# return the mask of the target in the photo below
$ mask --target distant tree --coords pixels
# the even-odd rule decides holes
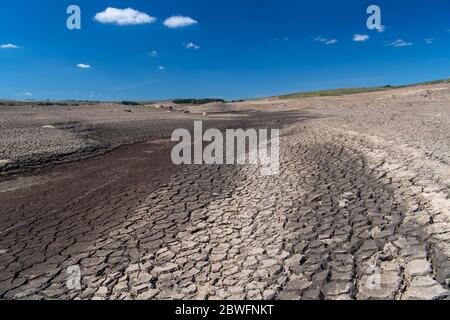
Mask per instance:
[[[129,106],[129,105],[133,106],[140,105],[139,103],[132,101],[122,101],[121,104]]]
[[[177,99],[173,100],[173,103],[178,104],[191,104],[198,105],[216,102],[225,102],[225,100],[223,99],[212,99],[207,98],[203,99]]]

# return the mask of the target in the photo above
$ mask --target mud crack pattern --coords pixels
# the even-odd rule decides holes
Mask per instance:
[[[181,166],[165,183],[161,183],[140,202],[125,208],[126,213],[106,227],[93,230],[77,230],[77,225],[67,226],[68,234],[64,241],[69,243],[64,252],[50,251],[58,245],[50,239],[36,243],[36,235],[2,230],[0,293],[1,298],[63,299],[440,299],[448,297],[449,264],[445,254],[448,250],[448,220],[440,221],[417,215],[421,208],[411,208],[412,198],[402,181],[387,174],[386,161],[368,141],[362,144],[361,137],[323,125],[303,123],[291,126],[282,133],[280,175],[263,177],[256,166]],[[67,267],[79,264],[81,272],[81,290],[67,289]],[[127,205],[118,197],[106,195],[105,208]],[[50,223],[44,230],[32,229],[39,239],[48,238],[54,227]],[[24,245],[14,251],[14,241],[19,238]],[[23,257],[34,256],[32,262]],[[444,251],[436,256],[436,250]]]

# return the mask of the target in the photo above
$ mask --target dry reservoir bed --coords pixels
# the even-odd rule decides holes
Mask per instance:
[[[33,116],[39,128],[54,123],[75,121],[86,130],[61,130],[61,137],[35,136],[36,125],[26,126],[29,117],[16,110],[0,111],[12,119],[1,121],[1,156],[12,160],[14,175],[5,174],[0,186],[0,299],[374,299],[445,299],[449,297],[450,257],[450,86],[441,85],[409,88],[359,95],[292,100],[268,99],[228,105],[211,105],[193,108],[190,114],[140,108],[127,112],[120,106],[100,106],[83,109],[39,111]],[[173,166],[170,160],[171,142],[160,139],[177,126],[190,126],[195,118],[209,121],[211,127],[281,127],[280,174],[263,177],[254,166],[206,165]],[[64,154],[60,146],[77,139],[96,143],[107,149],[129,142],[142,142],[118,148],[98,157],[57,165],[47,156]],[[81,272],[81,288],[67,288],[67,269],[75,265]],[[29,170],[30,166],[15,166],[24,159],[31,159],[31,169],[40,161],[49,164],[38,172]],[[34,145],[42,145],[44,152],[29,157]],[[73,142],[76,158],[84,147]],[[30,147],[19,146],[18,139],[27,143],[36,140]],[[118,114],[117,118],[106,118],[105,114]]]

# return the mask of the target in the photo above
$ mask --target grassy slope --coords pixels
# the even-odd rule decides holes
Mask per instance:
[[[364,93],[393,89],[397,88],[401,88],[420,85],[427,85],[443,83],[450,83],[450,78],[445,80],[438,80],[407,85],[399,86],[393,86],[371,87],[352,88],[336,89],[324,90],[309,92],[303,92],[277,96],[278,98],[283,99],[294,99],[314,97],[331,96],[337,96],[353,94]]]

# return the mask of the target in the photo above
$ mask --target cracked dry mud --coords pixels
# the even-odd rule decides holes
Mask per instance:
[[[165,141],[132,145],[112,152],[100,158],[86,160],[34,176],[19,177],[1,182],[0,298],[8,299],[448,299],[450,275],[450,172],[449,167],[450,87],[414,88],[345,97],[297,100],[272,100],[244,103],[236,108],[263,108],[276,111],[308,108],[312,116],[282,128],[280,148],[280,174],[262,177],[257,166],[208,165],[172,166],[169,159],[171,144]],[[78,265],[81,271],[81,289],[67,288],[67,267]]]

